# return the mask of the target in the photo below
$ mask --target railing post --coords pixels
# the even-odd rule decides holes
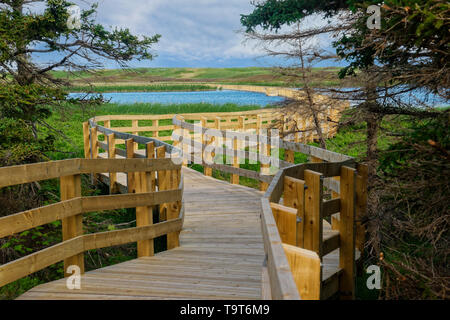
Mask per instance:
[[[160,137],[159,136],[159,128],[158,130],[159,124],[159,120],[152,120],[152,126],[156,127],[156,129],[153,133],[153,137],[156,138]]]
[[[168,171],[162,170],[158,171],[157,170],[158,191],[161,191],[168,190],[169,187],[170,177],[168,174]],[[168,205],[169,204],[165,203],[160,205],[159,214],[159,222],[167,220],[167,209]],[[161,147],[156,148],[156,156],[158,159],[165,158],[166,154],[166,150],[165,146],[161,146]]]
[[[215,152],[206,153],[205,157],[208,162],[211,163],[214,161],[215,153]],[[211,167],[207,167],[207,166],[204,162],[204,175],[207,176],[211,177],[212,175],[212,169]],[[215,142],[215,137],[211,137],[207,144],[209,146],[214,144]]]
[[[341,167],[340,192],[341,206],[339,227],[340,237],[339,266],[343,271],[340,280],[340,294],[342,299],[354,299],[355,294],[354,290],[355,284],[355,206],[356,195],[355,193],[356,181],[356,170],[345,166]]]
[[[290,177],[284,177],[284,192],[283,197],[284,205],[290,207],[297,209],[297,226],[296,231],[297,247],[304,247],[303,241],[305,206],[305,181],[297,179]]]
[[[256,135],[259,136],[261,135],[262,127],[262,117],[261,115],[257,115],[256,122]],[[260,141],[259,137],[258,137],[256,145],[256,152],[259,152],[260,148]]]
[[[244,132],[245,130],[245,117],[243,116],[239,116],[238,121],[239,131]]]
[[[223,146],[224,140],[219,137],[216,137],[215,141],[216,143],[216,150],[221,149]],[[221,119],[220,117],[216,117],[215,120],[215,129],[220,130],[221,130]]]
[[[310,170],[306,170],[304,175],[307,188],[305,191],[305,205],[304,228],[304,236],[303,247],[308,250],[315,251],[322,258],[323,230],[322,203],[323,191],[323,177],[321,173],[315,172]]]
[[[339,231],[339,224],[340,218],[340,214],[339,212],[334,214],[331,217],[331,226],[332,230]],[[340,194],[336,192],[332,191],[332,198],[335,199],[340,197]],[[338,177],[333,177],[334,180],[339,181],[340,181],[340,176]]]
[[[181,203],[178,201],[171,203],[167,205],[167,220],[173,220],[178,218],[181,207]],[[176,170],[169,171],[167,172],[171,175],[170,182],[171,185],[169,189],[174,190],[178,189],[181,179],[181,170],[180,169]],[[174,248],[179,247],[179,232],[175,232],[167,234],[167,249],[169,250]]]
[[[113,132],[112,134],[111,134],[107,136],[108,146],[108,158],[111,159],[116,159],[115,135]],[[109,180],[110,194],[114,194],[117,190],[117,184],[116,186],[117,178],[117,173],[113,172],[109,172]]]
[[[201,158],[202,164],[203,164],[205,160],[204,158],[204,154],[205,146],[207,142],[205,136],[205,135],[203,132],[203,128],[207,128],[207,118],[205,117],[201,117],[201,124],[202,130],[201,134],[200,139],[202,145],[201,150]]]
[[[232,142],[233,146],[233,150],[234,154],[233,159],[233,166],[234,168],[238,168],[240,167],[238,153],[238,139],[239,138],[235,137]],[[231,181],[232,184],[239,184],[239,175],[237,174],[232,174]]]
[[[98,131],[97,127],[95,127],[90,129],[90,143],[91,149],[90,151],[91,155],[91,159],[98,159]],[[91,180],[92,184],[97,184],[98,180],[100,176],[97,174],[92,174],[91,176]]]
[[[267,138],[267,142],[261,144],[261,152],[262,154],[270,157],[271,154],[270,135],[268,130]],[[268,164],[262,164],[261,162],[261,168],[260,170],[262,174],[264,174],[268,175],[270,170],[270,163]],[[265,192],[268,188],[269,184],[266,182],[260,182],[260,190]]]
[[[155,147],[154,142],[150,142],[146,144],[146,157],[149,159],[154,159],[155,157]],[[156,174],[153,170],[150,174],[151,183],[151,187],[148,192],[154,192],[156,191],[156,187],[155,182],[156,184],[155,174]]]
[[[310,156],[310,162],[313,163],[322,163],[323,161],[323,160],[314,156]]]
[[[69,200],[75,198],[81,197],[81,175],[74,175],[70,176],[60,177],[60,195],[61,201]],[[78,215],[62,219],[62,240],[66,241],[79,236],[83,235],[83,222],[82,215],[80,214]],[[67,273],[68,267],[74,265],[79,267],[82,275],[84,272],[84,253],[80,253],[80,254],[70,257],[64,260],[64,273],[65,277],[71,276],[73,273]]]
[[[142,207],[136,207],[136,226],[141,227],[151,225],[153,224],[153,210],[151,206],[146,206]],[[154,243],[153,239],[137,241],[137,254],[138,258],[143,257],[154,256]],[[136,186],[136,193],[143,193],[150,192],[152,188],[151,183],[151,172],[139,172],[135,174],[140,176],[139,182]]]
[[[87,159],[91,158],[91,156],[90,149],[91,151],[90,137],[89,122],[84,122],[83,125],[83,131],[84,149],[84,157]]]
[[[138,124],[138,120],[132,120],[132,129],[137,131],[133,131],[132,134],[134,135],[138,135],[138,131],[137,130],[139,126]],[[134,150],[137,151],[138,149],[138,145],[136,142],[134,145]]]
[[[304,300],[320,300],[321,290],[322,269],[321,264],[321,260],[317,253],[290,245],[282,244],[295,282],[301,299]]]
[[[91,158],[93,159],[97,159],[98,157],[98,131],[97,127],[93,127],[95,128],[91,128],[91,132],[90,136],[91,140]]]
[[[134,193],[136,188],[136,176],[134,172],[127,172],[127,183],[128,193]],[[134,156],[135,144],[133,139],[128,139],[124,142],[126,142],[126,152],[127,158],[134,158]]]
[[[111,127],[111,123],[110,120],[105,120],[104,123],[104,127],[106,128],[110,128]]]
[[[284,158],[285,156],[285,161],[292,163],[295,163],[295,159],[294,155],[295,155],[294,151],[286,149],[285,148],[285,153]]]

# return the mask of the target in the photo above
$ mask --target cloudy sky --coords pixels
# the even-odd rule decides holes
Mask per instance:
[[[253,8],[249,0],[96,0],[99,5],[97,16],[98,22],[108,26],[129,28],[134,34],[147,35],[159,34],[163,36],[160,41],[153,49],[158,56],[154,61],[133,62],[132,67],[235,67],[258,66],[271,66],[284,63],[280,60],[265,57],[262,48],[257,46],[253,43],[243,43],[244,37],[239,31],[243,29],[240,23],[240,15],[252,12]],[[85,3],[93,2],[89,0],[71,0],[82,7],[86,7]],[[106,67],[115,67],[111,64]]]

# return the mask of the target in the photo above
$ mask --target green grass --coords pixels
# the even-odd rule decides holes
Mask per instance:
[[[186,84],[169,84],[147,85],[130,85],[126,84],[124,85],[106,85],[84,86],[75,86],[67,87],[66,90],[72,92],[94,92],[98,93],[117,92],[156,92],[179,91],[212,91],[217,90],[217,87],[213,87],[204,85]]]
[[[300,83],[296,84],[292,84],[290,80],[285,77],[278,74],[272,68],[254,67],[248,67],[246,68],[148,68],[126,69],[110,69],[69,73],[62,71],[53,71],[51,74],[56,78],[68,80],[74,86],[85,86],[86,82],[93,83],[97,83],[102,85],[111,84],[111,86],[131,86],[142,83],[146,85],[150,83],[159,82],[169,83],[182,81],[188,83],[194,84],[200,82],[214,82],[228,84],[257,85],[274,86],[291,86],[299,87],[304,86]],[[337,86],[343,84],[343,81],[338,78],[338,68],[329,67],[331,68],[316,68],[312,69],[312,86],[321,87]],[[356,81],[350,80],[346,80],[349,86],[354,86]],[[121,91],[127,90],[121,87]]]

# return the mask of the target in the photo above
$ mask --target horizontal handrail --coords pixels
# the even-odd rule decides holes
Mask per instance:
[[[79,236],[62,242],[58,244],[16,260],[0,266],[0,287],[22,278],[28,275],[43,269],[62,260],[85,252],[85,251],[135,242],[145,240],[150,240],[169,233],[181,231],[183,222],[182,218],[176,219],[147,226],[131,228]]]
[[[138,255],[140,243],[144,244],[159,236],[167,234],[171,247],[176,246],[178,236],[169,239],[169,235],[181,232],[184,219],[184,211],[183,194],[184,184],[180,164],[176,164],[170,159],[163,158],[159,159],[74,159],[0,168],[0,188],[42,180],[61,178],[61,202],[10,215],[0,218],[0,238],[11,236],[20,232],[59,220],[63,220],[63,242],[0,266],[0,287],[40,270],[64,259],[66,269],[68,262],[73,262],[85,251],[135,242],[138,242]],[[101,172],[125,172],[141,176],[142,183],[136,193],[86,197],[81,196],[80,174],[100,173]],[[137,226],[132,228],[89,234],[82,234],[82,220],[78,219],[83,213],[131,208],[136,207]],[[147,214],[152,206],[169,204],[167,203],[179,203],[176,216],[171,215],[168,221],[143,226],[138,220],[138,215]],[[162,190],[158,183],[158,191],[151,191],[150,187],[155,188],[152,181],[147,179],[152,172],[169,172],[175,175],[168,180],[179,181],[178,185],[172,186],[168,185]],[[84,274],[84,265],[83,260],[78,260],[80,270]],[[146,212],[138,212],[138,208],[148,208]],[[77,233],[67,233],[75,229],[81,230]],[[147,250],[147,255],[153,252]]]
[[[176,164],[177,160],[171,159],[70,159],[64,160],[40,163],[5,167],[0,168],[0,188],[21,184],[23,184],[77,174],[87,174],[101,172],[150,172],[162,170],[174,170],[180,167]]]
[[[6,237],[33,228],[80,214],[92,212],[132,208],[142,206],[152,206],[181,200],[182,190],[174,190],[144,193],[85,197],[79,197],[46,206],[25,211],[0,218],[0,238]]]

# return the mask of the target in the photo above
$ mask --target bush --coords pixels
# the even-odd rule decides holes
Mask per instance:
[[[450,218],[450,137],[448,116],[445,111],[440,118],[418,122],[409,133],[398,142],[394,144],[381,156],[379,169],[380,179],[376,188],[379,196],[379,216],[373,217],[376,224],[371,239],[376,239],[375,246],[385,255],[382,261],[385,271],[384,297],[390,299],[443,299],[448,296],[450,285],[447,255],[450,253],[450,236],[449,232]]]

